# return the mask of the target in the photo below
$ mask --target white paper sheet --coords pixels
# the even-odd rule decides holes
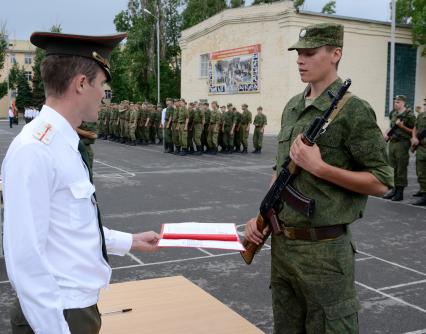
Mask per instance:
[[[158,246],[161,247],[180,247],[197,248],[220,249],[243,251],[244,249],[241,243],[237,241],[221,241],[199,240],[177,239],[160,239]]]

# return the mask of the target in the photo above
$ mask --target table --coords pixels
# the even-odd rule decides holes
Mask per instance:
[[[102,316],[102,325],[101,334],[114,334],[118,333],[133,334],[150,333],[163,334],[259,334],[263,332],[215,298],[182,276],[170,277],[122,283],[111,284],[109,288],[102,291],[99,304],[100,313],[132,308],[131,312],[124,313],[106,314]]]

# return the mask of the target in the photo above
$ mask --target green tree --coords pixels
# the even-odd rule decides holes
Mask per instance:
[[[6,37],[7,39],[6,32],[6,28],[4,23],[0,27],[0,70],[3,69],[6,56],[7,42]],[[0,83],[0,99],[7,94],[7,83],[8,82],[4,81]]]
[[[44,49],[36,48],[33,68],[32,91],[32,98],[31,105],[32,105],[38,108],[41,108],[45,101],[45,94],[44,87],[41,76],[41,64],[45,56]],[[53,25],[50,30],[52,32],[56,32],[60,33],[62,29],[61,28],[60,24],[56,25]]]
[[[412,32],[413,44],[417,46],[422,46],[426,45],[426,0],[396,0],[396,19],[397,23],[411,24],[412,28]],[[426,56],[426,50],[424,47],[421,55]]]
[[[253,5],[255,5],[265,3],[271,3],[279,1],[283,1],[281,0],[254,0]]]
[[[336,1],[334,0],[332,0],[330,1],[324,5],[321,12],[327,14],[335,14],[336,12],[335,7],[336,9]]]
[[[186,0],[186,7],[182,13],[183,24],[182,29],[186,29],[197,24],[227,8],[226,0]]]
[[[230,3],[230,7],[233,8],[244,7],[245,5],[245,1],[243,0],[231,0]]]
[[[25,107],[29,106],[31,104],[32,98],[32,94],[30,86],[28,81],[25,75],[25,71],[23,67],[21,68],[23,69],[18,70],[16,78],[16,86],[18,94],[16,98],[16,106],[18,110],[18,111],[23,112]]]

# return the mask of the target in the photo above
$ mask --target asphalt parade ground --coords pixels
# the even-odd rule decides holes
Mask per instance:
[[[242,234],[246,220],[256,215],[260,202],[268,187],[275,155],[276,145],[274,136],[265,136],[262,154],[203,155],[199,156],[190,155],[183,157],[162,153],[162,146],[156,145],[134,147],[98,139],[93,147],[95,152],[94,177],[97,195],[105,226],[132,233],[149,230],[160,231],[161,224],[182,222],[235,223]],[[365,217],[352,225],[352,232],[358,248],[356,260],[356,284],[362,308],[359,314],[360,333],[426,333],[426,208],[409,205],[414,199],[411,195],[418,190],[414,169],[415,161],[411,156],[409,172],[409,186],[406,190],[404,202],[396,203],[373,197],[369,199]],[[231,251],[196,249],[166,249],[154,254],[131,253],[124,257],[110,256],[113,270],[112,283],[178,275],[182,275],[205,290],[265,332],[272,333],[272,319],[271,296],[269,288],[270,266],[270,248],[267,244],[249,267],[245,264],[238,252]],[[13,291],[7,277],[4,260],[0,257],[0,334],[10,333],[8,308],[13,300]],[[9,129],[7,122],[0,122],[0,160],[2,161],[10,143],[20,130],[22,125]]]

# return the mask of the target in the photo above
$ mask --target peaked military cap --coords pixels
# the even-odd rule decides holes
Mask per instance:
[[[290,51],[297,49],[310,48],[317,48],[326,45],[341,47],[343,47],[343,43],[344,29],[343,25],[330,23],[322,23],[320,24],[311,25],[301,29],[299,36],[299,41],[287,49]]]
[[[85,57],[96,61],[101,68],[105,71],[108,81],[111,79],[110,66],[108,59],[111,52],[123,39],[127,37],[127,33],[121,33],[109,35],[97,36],[80,35],[51,32],[34,32],[30,38],[32,44],[46,51],[46,56],[51,55],[64,55]]]

